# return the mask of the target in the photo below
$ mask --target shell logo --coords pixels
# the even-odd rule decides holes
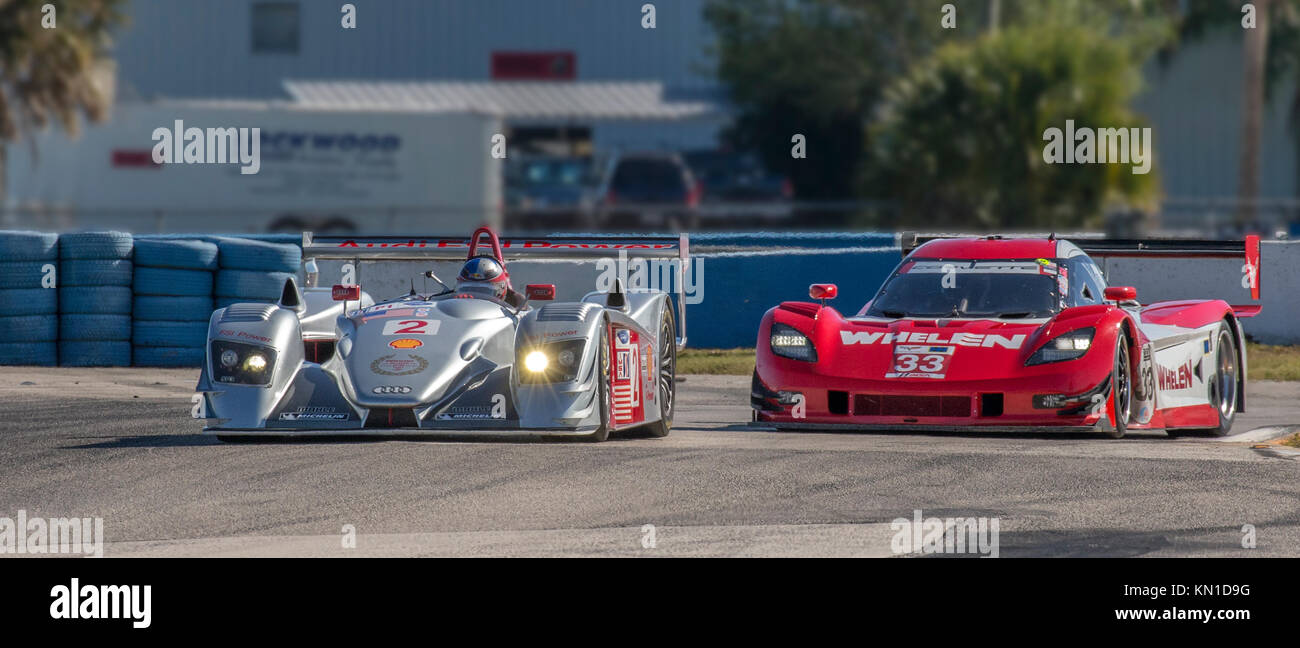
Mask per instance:
[[[395,340],[389,343],[389,347],[396,349],[414,349],[423,346],[423,344],[420,340],[408,338]]]

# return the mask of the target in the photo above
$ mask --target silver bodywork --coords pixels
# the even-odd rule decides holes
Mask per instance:
[[[685,341],[662,334],[666,315],[675,320],[670,294],[660,292],[590,293],[577,302],[534,301],[518,308],[480,294],[409,295],[376,304],[363,295],[361,302],[334,302],[326,288],[298,292],[291,279],[280,304],[236,304],[215,311],[210,318],[207,355],[197,389],[203,394],[206,417],[213,421],[206,431],[224,436],[316,434],[413,434],[466,431],[589,435],[602,425],[601,380],[614,396],[604,410],[607,429],[632,428],[661,420],[658,362],[665,346]],[[573,379],[552,381],[530,380],[519,360],[543,345],[566,343],[581,346]],[[271,358],[264,384],[251,384],[222,367],[222,349],[237,348],[241,363],[248,353]],[[334,353],[319,363],[304,358],[304,341],[336,340]],[[601,340],[615,357],[626,362],[601,371]]]

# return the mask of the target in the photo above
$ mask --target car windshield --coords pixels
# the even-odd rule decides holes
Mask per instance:
[[[545,186],[560,185],[573,186],[583,184],[588,178],[589,174],[588,163],[577,159],[565,159],[563,160],[539,160],[522,162],[508,175],[508,182],[513,185],[520,186]]]
[[[877,317],[958,317],[1025,318],[1049,316],[1060,309],[1059,266],[1053,259],[1002,260],[917,259],[904,263],[877,294],[865,314]]]

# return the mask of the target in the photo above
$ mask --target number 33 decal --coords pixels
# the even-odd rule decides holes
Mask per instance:
[[[900,354],[895,357],[895,371],[902,372],[922,371],[928,373],[934,373],[943,369],[948,356],[936,354],[930,354],[922,356],[915,354]]]
[[[401,320],[386,321],[382,333],[384,335],[435,335],[440,325],[440,320],[414,319],[399,319]]]

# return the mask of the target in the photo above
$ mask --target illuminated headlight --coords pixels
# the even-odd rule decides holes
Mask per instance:
[[[576,380],[579,373],[586,341],[582,339],[574,339],[533,346],[526,350],[521,350],[521,363],[525,371],[519,372],[521,382],[564,382]]]
[[[1027,366],[1077,359],[1085,355],[1090,346],[1095,333],[1095,327],[1086,327],[1065,333],[1050,340],[1033,353],[1026,362]]]
[[[784,324],[773,323],[769,341],[772,352],[779,356],[809,362],[817,362],[817,353],[808,337],[794,328]]]
[[[257,352],[249,355],[245,361],[245,369],[256,372],[260,372],[266,369],[268,363],[265,357]]]
[[[543,351],[531,351],[526,355],[524,364],[527,369],[534,373],[544,372],[549,364],[549,360]]]
[[[212,368],[212,378],[217,382],[230,384],[269,385],[277,351],[272,348],[241,343],[222,341],[212,341],[210,351],[210,357],[215,359]]]

